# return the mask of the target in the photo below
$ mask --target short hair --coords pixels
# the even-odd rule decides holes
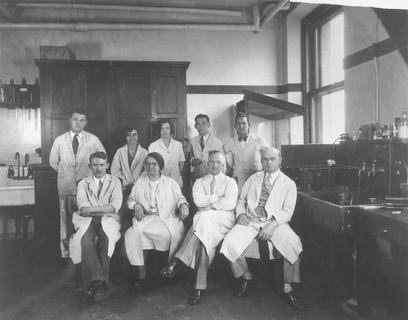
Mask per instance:
[[[281,154],[281,153],[279,149],[273,147],[265,146],[261,146],[259,150],[260,150],[261,155],[262,157],[262,153],[263,154],[269,150],[277,153],[280,158]]]
[[[87,114],[86,110],[77,108],[72,108],[74,109],[71,109],[69,118],[71,118],[74,113],[75,113],[83,115],[87,118]]]
[[[195,117],[195,121],[196,123],[199,118],[205,118],[209,124],[210,121],[209,116],[205,114],[197,114]]]
[[[226,162],[225,157],[224,153],[219,150],[210,150],[208,153],[208,159],[213,155],[220,154],[224,160],[225,163],[225,160]]]
[[[139,137],[139,132],[137,128],[133,126],[127,126],[125,129],[126,134],[133,132],[131,131],[136,131]]]
[[[163,124],[168,123],[170,127],[170,132],[173,133],[174,131],[173,125],[170,119],[160,119],[159,122],[159,130],[161,130],[163,125]]]
[[[150,157],[154,159],[158,162],[161,171],[164,167],[164,160],[160,153],[156,152],[150,152],[146,157],[144,161],[144,164],[146,164],[146,159]]]
[[[98,152],[92,153],[89,157],[89,162],[91,163],[93,158],[97,158],[105,160],[107,160],[107,155],[106,153],[101,151],[96,151]]]
[[[249,124],[249,119],[247,114],[243,112],[238,112],[236,115],[234,120],[235,122],[236,123],[239,118],[246,118]]]

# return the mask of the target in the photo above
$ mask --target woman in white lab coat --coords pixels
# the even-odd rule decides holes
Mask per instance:
[[[185,161],[185,157],[182,145],[180,142],[172,138],[172,128],[171,124],[169,120],[162,120],[160,127],[160,133],[161,137],[157,140],[151,143],[148,149],[149,152],[157,152],[163,157],[164,161],[164,167],[162,171],[162,174],[176,180],[181,189],[183,185],[182,173]]]
[[[153,152],[148,154],[143,165],[147,174],[140,177],[136,182],[129,197],[128,204],[129,209],[134,210],[133,226],[128,229],[125,234],[125,247],[127,256],[132,267],[132,282],[131,291],[136,290],[144,280],[146,276],[145,262],[147,250],[169,251],[169,259],[173,256],[184,236],[184,229],[183,220],[189,215],[189,206],[178,185],[175,180],[161,174],[164,164],[163,158],[158,152]]]
[[[121,210],[122,220],[122,225],[126,230],[131,224],[131,217],[126,205],[128,197],[132,189],[134,184],[142,172],[144,161],[148,153],[139,143],[139,135],[136,127],[131,127],[127,129],[126,140],[127,144],[117,150],[114,156],[111,167],[111,174],[120,179],[122,183],[123,203]]]

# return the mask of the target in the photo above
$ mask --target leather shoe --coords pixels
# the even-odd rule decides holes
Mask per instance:
[[[160,272],[161,275],[167,278],[171,278],[175,276],[176,274],[176,268],[178,264],[178,260],[175,259],[171,259],[169,262]]]
[[[108,291],[106,281],[99,280],[95,280],[91,285],[91,289],[90,289],[92,297],[92,300],[96,303],[101,301],[105,299]]]
[[[234,297],[242,297],[246,294],[249,281],[250,280],[248,280],[241,278],[240,277],[238,284],[234,293]]]
[[[145,280],[143,279],[138,279],[136,280],[130,284],[128,291],[129,294],[135,294],[139,292],[144,289],[145,285]]]
[[[190,296],[188,301],[189,305],[196,305],[198,304],[200,299],[201,299],[201,295],[203,294],[203,290],[201,290],[195,289],[191,296]]]
[[[282,293],[282,298],[289,304],[296,309],[300,311],[304,311],[305,310],[305,306],[304,305],[300,299],[295,293],[294,291],[291,291],[287,293]]]

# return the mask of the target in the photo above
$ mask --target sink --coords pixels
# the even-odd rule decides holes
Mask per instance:
[[[34,198],[34,186],[10,186],[8,187],[0,187],[0,206],[13,206],[28,205],[32,205],[35,203]]]

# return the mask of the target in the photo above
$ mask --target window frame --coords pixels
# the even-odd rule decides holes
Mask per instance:
[[[321,120],[321,114],[317,111],[321,105],[322,96],[331,93],[344,89],[344,80],[320,87],[321,71],[321,44],[319,40],[321,39],[321,27],[334,17],[344,11],[342,6],[324,5],[320,5],[302,20],[301,27],[302,70],[302,85],[303,83],[302,96],[306,110],[304,118],[304,139],[305,143],[312,143],[318,140],[322,125]]]

